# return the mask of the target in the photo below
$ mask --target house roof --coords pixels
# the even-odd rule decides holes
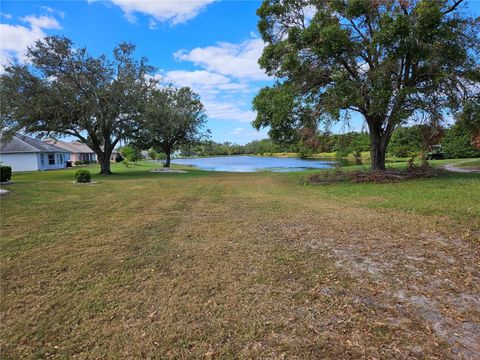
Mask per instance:
[[[49,138],[43,141],[47,143],[66,150],[72,153],[94,153],[94,151],[92,150],[86,145],[78,141],[66,142],[60,140]]]
[[[7,141],[1,141],[0,148],[0,153],[27,153],[52,152],[71,152],[64,149],[54,146],[24,135],[19,134],[15,134]]]

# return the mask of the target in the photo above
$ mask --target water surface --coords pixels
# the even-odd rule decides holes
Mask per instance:
[[[272,157],[249,156],[228,156],[212,157],[194,158],[174,159],[172,163],[177,164],[194,166],[202,170],[215,171],[238,172],[247,172],[266,171],[281,172],[300,171],[312,169],[322,169],[334,167],[337,163],[336,161],[313,159],[286,158]]]

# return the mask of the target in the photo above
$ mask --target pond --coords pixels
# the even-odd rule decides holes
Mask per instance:
[[[172,160],[172,163],[177,164],[194,166],[202,170],[215,171],[238,172],[251,172],[262,171],[283,172],[300,171],[312,169],[322,169],[331,168],[338,164],[337,160],[309,159],[272,157],[250,156],[220,156],[219,157],[185,158]]]

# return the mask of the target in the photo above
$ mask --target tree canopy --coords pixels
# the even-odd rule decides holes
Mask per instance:
[[[114,49],[111,57],[90,55],[85,48],[78,48],[66,37],[50,36],[36,42],[34,46],[28,49],[27,57],[29,62],[25,64],[14,64],[6,68],[5,73],[1,76],[2,124],[12,122],[14,118],[18,127],[30,132],[50,133],[55,135],[74,136],[87,145],[96,153],[101,166],[101,174],[110,174],[110,159],[112,151],[121,139],[128,139],[139,130],[141,117],[148,95],[155,88],[155,83],[149,75],[153,70],[144,57],[139,60],[134,58],[135,46],[129,43],[121,43]]]
[[[390,139],[395,129],[410,120],[438,122],[449,112],[458,112],[480,93],[479,20],[467,17],[461,11],[462,0],[324,0],[264,0],[257,12],[260,18],[258,26],[263,40],[267,43],[259,62],[268,74],[277,78],[276,85],[262,89],[253,101],[253,107],[259,113],[253,124],[257,129],[269,126],[271,138],[282,141],[293,139],[301,128],[317,128],[321,122],[329,122],[347,118],[353,112],[361,114],[368,125],[373,170],[385,170],[385,154]]]
[[[171,86],[153,91],[150,95],[142,118],[143,126],[140,132],[137,133],[135,142],[138,147],[145,148],[153,148],[166,154],[165,167],[169,167],[172,153],[184,145],[191,145],[203,138],[207,133],[204,128],[206,121],[206,116],[204,107],[200,100],[199,96],[187,87],[177,88]]]
[[[472,101],[468,102],[464,108],[462,113],[459,114],[458,118],[459,122],[463,123],[466,129],[470,132],[471,136],[471,141],[474,146],[480,151],[480,94],[476,94],[478,95],[472,99]]]

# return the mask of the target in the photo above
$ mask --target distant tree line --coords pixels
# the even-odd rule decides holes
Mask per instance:
[[[270,139],[255,140],[243,145],[228,142],[220,143],[210,140],[202,141],[192,146],[185,146],[180,149],[181,156],[212,156],[252,154],[259,155],[269,155],[281,153],[295,153],[302,157],[308,157],[323,153],[339,157],[351,156],[358,157],[370,150],[370,140],[368,132],[357,132],[354,131],[342,134],[335,134],[328,132],[318,132],[308,140],[301,140],[293,144],[286,144],[276,143]],[[393,134],[387,150],[388,156],[393,157],[407,158],[424,154],[431,150],[433,145],[441,145],[445,158],[468,158],[480,156],[480,146],[477,142],[477,133],[471,131],[465,122],[459,121],[449,128],[439,127],[434,127],[423,125],[415,125],[408,127],[399,127]]]

